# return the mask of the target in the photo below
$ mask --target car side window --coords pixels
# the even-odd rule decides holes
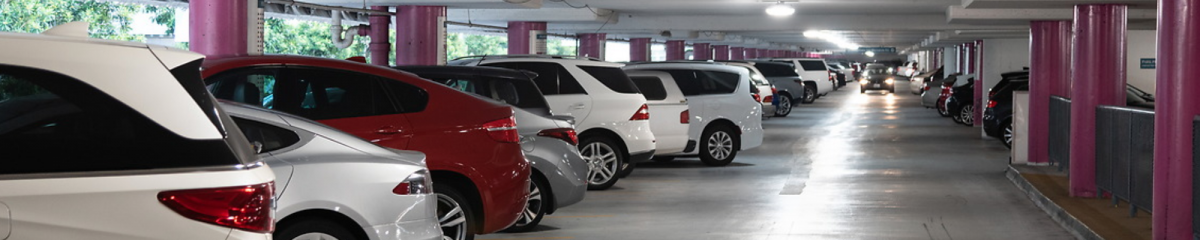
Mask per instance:
[[[500,67],[519,70],[526,70],[539,74],[533,80],[544,95],[581,94],[588,94],[573,76],[561,64],[545,62],[505,62],[499,63],[484,64],[488,66]]]
[[[260,153],[264,153],[273,151],[288,147],[299,142],[300,138],[294,131],[281,128],[268,124],[252,120],[248,120],[240,117],[232,117],[247,139],[258,148]]]
[[[359,117],[389,114],[395,114],[400,112],[391,102],[375,76],[358,73],[321,69],[289,69],[289,75],[282,81],[276,81],[275,90],[274,108],[316,120]]]
[[[667,93],[661,79],[657,77],[646,77],[638,76],[636,77],[629,77],[633,82],[642,93],[646,99],[651,101],[658,100],[663,100],[667,97]]]
[[[666,70],[674,79],[676,83],[685,96],[716,94],[728,94],[735,91],[741,76],[735,73],[708,71],[684,70]]]
[[[210,79],[209,90],[217,98],[258,106],[268,109],[274,109],[274,92],[278,71],[277,69],[265,68],[267,69],[250,69],[227,74],[223,74]]]

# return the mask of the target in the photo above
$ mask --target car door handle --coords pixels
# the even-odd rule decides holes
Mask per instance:
[[[582,103],[579,103],[572,105],[568,108],[575,109],[583,109],[587,106],[586,105]]]
[[[387,126],[377,129],[376,132],[378,134],[389,135],[401,133],[402,131],[399,129],[393,126]]]

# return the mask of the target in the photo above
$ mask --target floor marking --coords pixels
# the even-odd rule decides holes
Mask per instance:
[[[615,215],[583,215],[581,216],[545,216],[542,218],[595,218],[608,217],[612,217]]]

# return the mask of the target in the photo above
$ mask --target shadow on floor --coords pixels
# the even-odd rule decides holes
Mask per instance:
[[[670,169],[693,168],[711,168],[755,166],[754,164],[735,162],[733,162],[726,166],[710,166],[706,165],[699,160],[677,159],[669,162],[652,162],[638,163],[637,168],[651,168]]]

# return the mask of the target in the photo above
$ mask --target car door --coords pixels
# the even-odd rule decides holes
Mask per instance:
[[[646,98],[649,111],[652,117],[650,119],[651,129],[656,139],[656,155],[669,154],[682,152],[686,148],[688,141],[688,134],[690,115],[688,102],[674,82],[669,74],[657,71],[632,71],[627,73],[630,78]]]
[[[414,133],[412,126],[404,114],[406,110],[399,104],[408,96],[414,94],[412,89],[416,87],[397,81],[366,74],[324,68],[292,67],[286,69],[283,80],[275,84],[275,109],[314,120],[379,145],[399,149],[406,149]]]
[[[575,117],[577,122],[584,122],[593,109],[592,99],[574,77],[561,64],[550,62],[503,62],[497,63],[482,64],[486,66],[491,66],[535,72],[538,76],[533,79],[544,96],[551,109],[552,115],[567,115]]]
[[[11,217],[10,212],[6,204],[0,201],[0,240],[7,239],[10,234],[11,230]]]

